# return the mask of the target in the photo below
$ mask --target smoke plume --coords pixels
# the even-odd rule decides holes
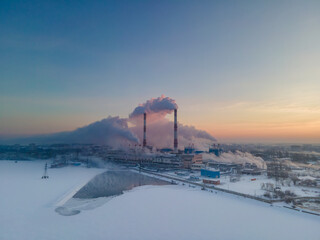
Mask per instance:
[[[158,98],[153,98],[138,106],[134,110],[129,116],[129,121],[135,125],[134,127],[130,128],[139,138],[142,142],[143,134],[143,113],[147,113],[147,144],[153,146],[160,148],[164,148],[166,147],[173,148],[173,135],[174,123],[165,118],[166,114],[171,114],[173,110],[178,108],[178,106],[174,100],[168,97],[162,96]],[[208,150],[209,145],[212,144],[212,141],[217,141],[214,137],[205,131],[196,129],[194,126],[189,126],[178,123],[178,138],[179,146],[186,146],[193,143],[197,149],[202,150]]]
[[[157,118],[159,119],[164,117],[168,114],[172,113],[173,110],[178,108],[178,107],[174,100],[170,98],[163,95],[160,97],[151,99],[146,101],[145,103],[141,104],[135,108],[133,112],[129,115],[129,118],[132,119],[140,116],[144,114],[146,112],[149,117],[150,118]]]
[[[155,121],[147,124],[147,144],[153,146],[160,148],[173,148],[173,129],[174,125],[173,121],[170,121],[166,119],[160,119],[162,120]],[[182,125],[184,124],[178,124],[178,138],[179,146],[187,146],[192,143],[194,144],[196,149],[203,150],[208,150],[209,146],[214,141],[216,141],[216,139],[208,133],[202,130],[199,130],[192,126]],[[142,123],[139,123],[137,126],[130,128],[141,141],[143,137]]]
[[[109,117],[93,123],[83,127],[77,129],[73,131],[55,133],[53,134],[39,135],[21,139],[16,140],[16,142],[21,143],[31,143],[29,142],[44,144],[64,143],[87,144],[92,144],[107,145],[115,147],[122,145],[126,145],[131,142],[139,143],[139,139],[130,131],[128,127],[127,120],[117,117]]]
[[[143,113],[147,113],[147,144],[158,148],[173,147],[173,134],[174,124],[165,117],[173,112],[173,110],[178,108],[176,102],[171,98],[163,96],[151,99],[140,105],[135,108],[128,118],[110,117],[83,127],[77,129],[73,131],[27,137],[28,138],[10,139],[14,143],[37,143],[41,144],[64,143],[92,144],[107,145],[114,147],[127,146],[131,143],[137,143],[142,142],[143,134]],[[180,148],[193,143],[197,149],[203,150],[207,150],[212,141],[216,141],[214,137],[202,130],[199,130],[192,126],[188,126],[178,123],[178,139]],[[132,127],[128,127],[129,122]]]
[[[217,162],[234,163],[239,164],[252,163],[257,165],[257,167],[264,169],[266,168],[266,164],[264,160],[260,157],[256,157],[254,156],[250,153],[246,152],[236,151],[235,153],[229,152],[222,153],[219,157],[213,154],[203,154],[203,159],[206,160],[212,160]]]

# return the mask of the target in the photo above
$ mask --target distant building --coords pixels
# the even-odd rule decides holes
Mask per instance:
[[[220,178],[220,171],[215,169],[210,169],[210,168],[208,169],[201,169],[201,176],[205,177],[216,178]]]
[[[222,172],[236,172],[240,173],[240,172],[242,168],[242,164],[229,163],[213,162],[209,161],[207,164],[209,165],[207,166],[220,170]]]
[[[242,175],[243,174],[250,175],[260,175],[262,174],[262,170],[261,169],[257,169],[256,167],[256,169],[250,168],[245,168],[241,170]]]
[[[219,144],[213,144],[209,149],[209,153],[212,153],[216,155],[216,156],[220,156],[222,152],[222,147],[221,149]]]
[[[191,165],[191,169],[194,170],[199,170],[199,171],[206,166],[203,164],[202,164],[195,163]]]
[[[187,147],[185,147],[184,152],[184,154],[193,154],[195,151],[194,145],[192,144]]]
[[[202,155],[200,154],[182,154],[180,157],[182,165],[182,167],[187,169],[191,169],[192,165],[195,164],[202,164]]]
[[[203,183],[205,184],[209,184],[220,185],[220,180],[213,180],[207,179],[203,179]]]
[[[267,162],[267,176],[269,177],[273,177],[277,179],[281,179],[288,178],[290,169],[287,165],[284,164],[280,161],[274,160],[276,161]]]

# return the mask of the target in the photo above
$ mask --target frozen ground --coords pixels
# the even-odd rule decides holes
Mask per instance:
[[[275,187],[277,182],[273,179],[268,178],[265,174],[261,175],[254,176],[250,175],[241,175],[240,180],[235,182],[230,182],[230,175],[221,175],[220,180],[221,184],[216,187],[221,188],[255,196],[263,197],[263,195],[266,191],[261,189],[261,183],[272,183]],[[301,186],[294,186],[292,182],[290,187],[285,184],[283,187],[281,184],[279,185],[282,191],[289,190],[297,195],[297,197],[320,197],[320,188],[307,187]],[[199,177],[200,179],[199,183],[203,183],[202,182],[203,177],[200,176],[200,172],[193,173],[186,176],[179,176],[172,172],[168,172],[167,175],[171,176],[185,179],[189,179],[189,176],[192,175]],[[255,177],[256,181],[250,181]]]
[[[276,187],[276,181],[267,177],[264,175],[252,176],[242,175],[239,182],[230,182],[230,180],[229,176],[221,176],[221,182],[222,184],[218,186],[218,187],[238,192],[243,193],[249,194],[254,196],[258,196],[262,197],[265,192],[266,191],[261,189],[261,184],[264,183],[271,183],[275,185]],[[290,191],[295,193],[297,196],[301,197],[305,197],[309,196],[312,197],[316,197],[320,196],[320,190],[319,188],[315,188],[299,186],[294,186],[292,183],[291,186],[282,186],[280,183],[280,187],[282,191],[290,190]],[[256,179],[255,181],[251,181],[254,177]]]
[[[320,240],[320,217],[309,215],[278,207],[272,207],[267,204],[222,193],[213,193],[181,186],[145,186],[136,188],[124,194],[110,199],[100,206],[73,216],[62,216],[54,211],[57,205],[66,202],[68,195],[95,175],[102,171],[98,169],[90,169],[73,167],[49,170],[50,179],[46,180],[41,179],[44,162],[21,162],[17,163],[0,160],[0,240],[45,240],[93,239],[97,240],[122,239],[223,239],[231,240],[236,239],[288,239],[292,240],[297,239]]]

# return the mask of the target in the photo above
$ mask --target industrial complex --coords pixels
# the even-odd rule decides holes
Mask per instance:
[[[15,160],[15,162],[23,160],[37,159],[50,160],[52,164],[48,164],[48,168],[59,168],[67,166],[103,167],[110,164],[118,168],[127,168],[133,171],[137,171],[142,174],[149,174],[170,181],[175,184],[184,184],[190,187],[200,187],[204,189],[218,190],[270,203],[283,201],[296,207],[306,208],[313,211],[320,211],[319,205],[320,183],[319,166],[317,156],[303,153],[304,149],[313,147],[308,145],[303,146],[300,153],[294,145],[293,151],[290,146],[281,148],[272,146],[248,145],[237,145],[219,144],[213,141],[209,143],[207,149],[197,149],[192,142],[185,146],[179,148],[178,137],[179,133],[178,124],[178,112],[176,108],[169,111],[174,112],[174,119],[172,133],[173,138],[172,147],[161,148],[154,146],[148,142],[148,111],[141,113],[136,116],[143,124],[136,127],[141,128],[142,138],[142,144],[132,142],[124,147],[114,148],[107,145],[81,144],[21,145],[17,144],[13,145],[0,146],[0,159]],[[44,170],[43,179],[49,178],[47,164]]]
[[[188,146],[185,146],[183,150],[178,149],[178,114],[177,109],[174,109],[173,148],[167,148],[157,149],[152,146],[148,145],[147,132],[147,123],[148,117],[147,113],[143,113],[143,145],[138,144],[132,145],[127,149],[109,149],[103,157],[108,161],[123,164],[129,166],[138,166],[139,168],[154,171],[168,171],[173,170],[177,171],[181,170],[198,172],[202,178],[209,178],[207,179],[203,179],[204,182],[211,184],[219,184],[221,181],[211,181],[210,178],[219,179],[221,174],[260,174],[263,170],[258,168],[255,164],[240,164],[220,162],[214,161],[203,157],[204,154],[213,155],[219,157],[223,151],[219,144],[213,143],[210,146],[207,151],[200,151],[196,149],[192,143]]]

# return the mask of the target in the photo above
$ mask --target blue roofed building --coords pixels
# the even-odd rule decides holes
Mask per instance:
[[[201,169],[201,176],[205,177],[216,178],[220,178],[220,171],[215,169],[209,168],[205,169]]]

